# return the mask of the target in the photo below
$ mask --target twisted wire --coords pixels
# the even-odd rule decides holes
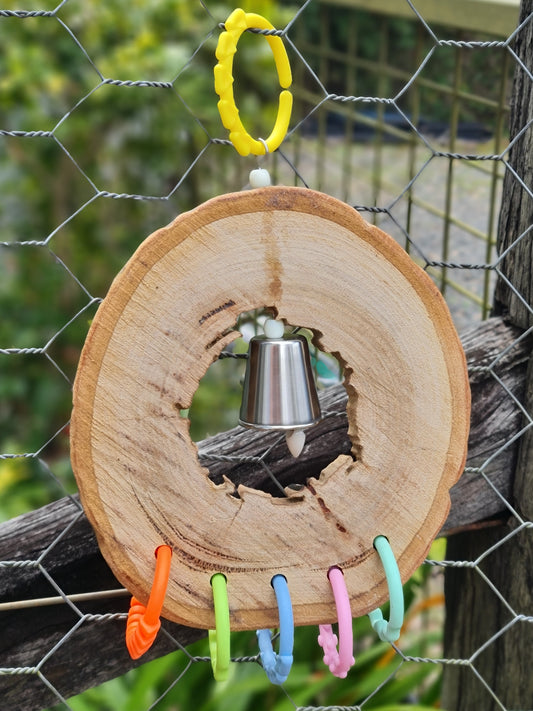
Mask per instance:
[[[102,81],[102,85],[107,85],[123,87],[146,87],[153,88],[174,89],[172,82],[166,82],[143,80],[125,80],[109,79],[109,78]]]
[[[0,129],[0,136],[13,137],[42,138],[46,138],[53,137],[53,132],[49,131],[38,130],[34,131],[10,130]]]
[[[39,17],[55,17],[57,12],[53,11],[36,10],[34,11],[12,10],[0,10],[0,17],[15,17],[21,19]]]
[[[433,46],[418,69],[412,74],[402,90],[394,98],[330,93],[321,78],[288,34],[304,11],[315,0],[305,0],[284,29],[265,30],[253,28],[246,31],[259,35],[283,38],[318,89],[318,95],[308,112],[290,132],[289,139],[297,139],[309,119],[328,102],[339,105],[338,111],[352,111],[350,105],[361,104],[388,107],[402,117],[413,134],[430,156],[389,205],[353,205],[356,211],[370,214],[375,220],[388,219],[405,235],[406,241],[422,254],[396,214],[403,200],[411,200],[415,188],[422,183],[425,168],[435,157],[457,162],[503,165],[529,197],[533,197],[532,189],[504,158],[530,127],[531,122],[514,138],[502,153],[468,153],[440,150],[402,110],[399,100],[412,88],[437,47],[470,51],[478,49],[505,49],[531,80],[533,75],[509,46],[521,27],[517,28],[507,40],[473,41],[439,38],[411,0],[405,0],[433,42]],[[102,85],[132,88],[174,89],[180,74],[172,81],[105,79],[83,45],[66,22],[57,17],[66,0],[53,10],[0,10],[0,18],[42,18],[53,17],[63,25],[79,50],[101,78],[100,83],[79,100],[58,122],[53,130],[16,130],[0,129],[0,136],[6,138],[54,139],[75,169],[93,189],[93,196],[56,227],[45,239],[29,239],[22,241],[0,241],[1,248],[48,247],[51,240],[65,225],[97,198],[154,202],[165,202],[183,185],[190,172],[209,146],[232,146],[230,139],[209,136],[199,119],[194,117],[207,136],[208,143],[192,161],[186,172],[166,197],[98,189],[73,156],[57,138],[58,130],[83,103]],[[473,561],[425,560],[433,568],[473,569],[496,594],[511,615],[511,620],[475,651],[470,659],[447,659],[403,654],[401,647],[392,647],[401,665],[405,662],[470,668],[497,701],[495,694],[477,672],[473,662],[483,651],[515,624],[532,624],[533,616],[516,612],[480,567],[488,556],[519,533],[533,529],[533,522],[523,520],[518,512],[504,499],[485,472],[492,459],[526,432],[533,421],[522,402],[494,371],[495,365],[506,355],[502,352],[490,354],[490,365],[469,366],[469,373],[490,373],[502,388],[503,396],[511,399],[528,423],[498,451],[478,467],[465,467],[466,473],[484,478],[486,482],[504,502],[518,526]],[[0,675],[36,675],[68,707],[55,685],[41,673],[42,667],[82,624],[126,620],[126,613],[83,614],[73,606],[79,617],[76,625],[45,653],[36,666],[0,667]],[[487,272],[506,281],[500,265],[520,240],[527,238],[530,229],[525,231],[494,263],[453,259],[421,259],[426,268]],[[79,511],[78,515],[35,560],[0,560],[0,570],[37,569],[68,603],[68,598],[44,566],[47,554],[69,531],[81,514],[80,504],[72,499]],[[275,443],[257,456],[199,454],[199,460],[261,466],[281,490],[285,491],[269,464],[269,457]],[[44,346],[15,348],[8,344],[0,349],[0,355],[13,357],[43,354],[71,385],[69,379],[48,352],[65,327],[56,332]],[[363,711],[370,699],[395,675],[396,671],[376,687],[361,705],[300,706],[287,696],[295,711]],[[306,170],[285,150],[279,150],[272,160],[281,160],[298,182],[307,187]],[[89,302],[67,325],[101,299],[94,297],[66,263],[58,259],[57,264],[87,295]],[[0,463],[21,459],[39,459],[45,449],[64,428],[60,429],[34,453],[0,453]],[[184,650],[188,662],[169,689],[181,679],[195,662],[210,662],[210,657],[191,656]],[[256,655],[233,657],[233,663],[258,664]],[[518,289],[507,280],[512,293],[533,313]],[[219,358],[245,359],[247,355],[223,351]],[[345,416],[344,410],[324,412],[327,417]],[[204,0],[199,0],[207,14],[214,19]],[[46,466],[46,475],[54,478],[53,467]],[[155,708],[168,689],[149,708]],[[196,51],[184,67],[190,67]],[[176,648],[183,648],[176,640]]]

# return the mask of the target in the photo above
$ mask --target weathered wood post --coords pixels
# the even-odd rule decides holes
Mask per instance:
[[[530,662],[533,645],[533,530],[521,524],[533,521],[533,427],[528,427],[520,438],[510,501],[516,515],[510,510],[506,525],[482,531],[465,533],[449,539],[447,557],[451,560],[473,561],[510,535],[481,561],[476,569],[451,568],[446,571],[446,620],[444,657],[470,661],[466,665],[444,667],[443,707],[449,711],[533,709],[533,676]],[[525,331],[533,327],[533,148],[532,107],[533,21],[529,21],[517,35],[513,47],[523,66],[517,62],[512,98],[510,136],[516,140],[509,151],[498,234],[499,255],[503,255],[495,298],[495,313],[506,315],[511,322]],[[521,400],[528,415],[524,414],[523,427],[527,428],[533,412],[533,356],[530,355],[526,388]],[[520,22],[524,22],[533,11],[533,0],[522,0]],[[508,397],[502,389],[501,399]]]

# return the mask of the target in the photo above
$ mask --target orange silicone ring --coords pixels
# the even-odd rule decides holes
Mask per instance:
[[[131,657],[137,659],[150,649],[156,637],[161,625],[160,616],[166,593],[169,578],[172,550],[169,545],[161,545],[156,550],[156,566],[150,596],[146,607],[133,596],[131,600],[126,629],[126,644]]]

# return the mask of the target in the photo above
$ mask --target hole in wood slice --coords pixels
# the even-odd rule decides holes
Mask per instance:
[[[163,542],[173,546],[173,572],[163,616],[186,625],[214,628],[210,576],[216,571],[226,573],[231,591],[232,629],[256,629],[276,626],[277,612],[269,583],[276,572],[296,581],[292,591],[295,625],[335,620],[335,608],[325,574],[334,563],[344,569],[354,617],[365,614],[387,600],[387,583],[370,544],[378,533],[390,537],[404,581],[425,558],[429,542],[441,528],[449,506],[448,491],[463,468],[468,433],[469,395],[464,355],[444,303],[431,281],[386,234],[368,225],[353,209],[325,195],[298,188],[269,188],[218,197],[151,235],[116,279],[92,324],[76,377],[71,433],[73,465],[85,509],[96,530],[103,553],[120,582],[140,600],[148,599],[153,575],[153,550]],[[260,306],[269,306],[290,323],[313,328],[313,342],[342,359],[348,399],[346,411],[355,458],[342,454],[320,467],[319,482],[308,479],[315,473],[302,467],[303,490],[284,500],[241,485],[241,499],[234,498],[235,464],[247,454],[255,471],[263,460],[256,456],[268,435],[239,428],[231,444],[230,432],[195,447],[180,410],[189,406],[207,367],[238,337],[231,329],[240,313]],[[234,484],[215,486],[208,478],[223,459]],[[291,484],[298,461],[287,455],[284,442],[279,444]],[[328,461],[335,455],[327,436],[316,447]],[[268,450],[268,463],[272,467],[274,449]]]
[[[200,448],[200,461],[209,471],[209,478],[217,485],[229,479],[235,487],[235,496],[239,497],[237,490],[240,485],[259,490],[276,497],[284,497],[302,489],[309,478],[319,479],[322,470],[340,454],[350,454],[352,449],[345,420],[338,417],[337,410],[322,406],[322,418],[337,417],[344,432],[340,438],[343,447],[338,451],[325,453],[318,458],[315,445],[325,424],[318,423],[306,429],[306,445],[297,460],[290,456],[283,432],[275,430],[248,430],[249,436],[245,436],[245,430],[238,422],[246,364],[247,354],[251,337],[264,334],[264,322],[277,315],[267,308],[241,313],[233,329],[242,335],[226,348],[224,354],[208,368],[193,398],[190,410],[183,411],[182,416],[189,417],[191,438],[197,442],[235,427],[243,448],[235,450],[233,432],[227,436],[231,444],[226,455],[222,444],[220,456],[204,457]],[[312,367],[319,398],[330,386],[342,383],[344,372],[340,359],[318,347],[316,335],[309,329],[285,323],[285,334],[298,333],[308,340]],[[224,461],[225,456],[231,457],[232,461]]]

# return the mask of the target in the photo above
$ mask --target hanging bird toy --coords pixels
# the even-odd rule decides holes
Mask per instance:
[[[92,324],[82,354],[74,387],[72,427],[72,461],[84,508],[112,572],[133,595],[127,632],[129,654],[137,658],[151,645],[163,618],[208,631],[215,678],[226,678],[230,662],[230,630],[257,630],[261,661],[272,683],[283,683],[290,670],[295,625],[320,624],[319,642],[330,670],[343,678],[353,663],[353,618],[367,613],[376,632],[385,641],[397,640],[403,620],[402,585],[423,561],[450,508],[449,490],[463,470],[467,445],[470,399],[464,354],[445,303],[433,282],[385,232],[365,222],[352,206],[307,188],[272,186],[266,170],[252,171],[250,190],[218,196],[181,215],[145,240],[115,279]],[[336,356],[344,368],[351,455],[331,453],[332,462],[298,491],[288,488],[284,499],[226,481],[215,486],[201,464],[184,415],[208,366],[240,335],[234,328],[240,313],[265,308],[271,315],[264,334],[251,340],[239,423],[247,427],[282,430],[295,457],[305,445],[305,431],[321,418],[305,337],[285,332],[287,323],[310,330],[314,345]],[[230,15],[218,44],[215,80],[222,120],[240,155],[273,153],[283,140],[290,122],[290,67],[281,36],[268,35],[282,86],[275,128],[266,140],[253,139],[242,125],[233,95],[232,63],[242,31],[251,28],[274,31],[267,19],[237,9]],[[279,652],[273,650],[270,629],[280,627]],[[384,620],[379,605],[391,602],[389,620]]]

